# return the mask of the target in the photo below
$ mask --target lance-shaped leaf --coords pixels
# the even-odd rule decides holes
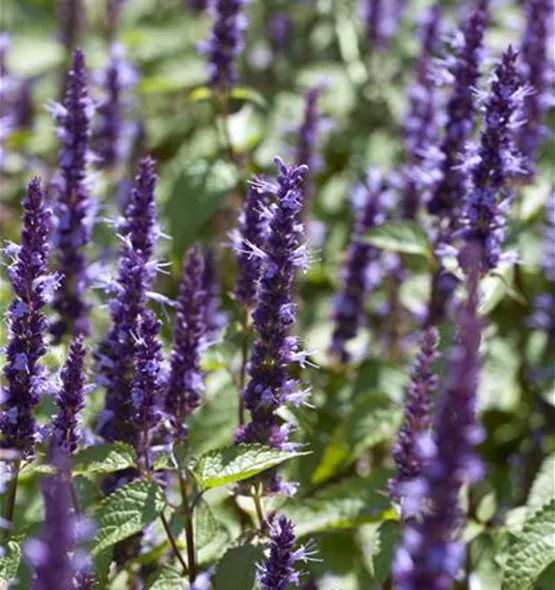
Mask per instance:
[[[94,474],[103,475],[126,469],[135,465],[137,459],[135,451],[131,446],[120,442],[117,442],[89,447],[76,453],[74,459],[72,471],[74,475],[90,475]]]
[[[431,256],[431,247],[427,233],[421,226],[413,222],[392,222],[373,228],[365,235],[364,240],[373,245],[384,250],[401,253],[421,255],[427,257]]]

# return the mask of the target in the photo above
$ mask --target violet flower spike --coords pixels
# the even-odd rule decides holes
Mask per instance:
[[[78,48],[73,53],[71,69],[69,73],[63,107],[54,105],[52,109],[59,123],[58,136],[61,147],[59,158],[59,169],[60,181],[56,206],[57,225],[54,237],[59,270],[62,276],[61,287],[57,292],[53,307],[57,311],[59,318],[51,327],[51,332],[58,343],[66,333],[89,334],[89,323],[88,316],[90,305],[85,299],[85,292],[88,285],[87,269],[88,263],[85,250],[91,239],[92,219],[92,205],[87,186],[87,170],[90,124],[93,108],[87,93],[87,74],[85,66],[85,57],[82,49]]]
[[[364,0],[363,7],[367,38],[373,51],[378,51],[386,49],[394,36],[399,26],[406,4],[406,0]]]
[[[58,590],[76,588],[83,590],[92,590],[94,579],[92,575],[91,561],[88,555],[78,548],[78,543],[92,534],[92,527],[83,521],[79,521],[72,508],[73,504],[70,479],[70,459],[68,453],[54,446],[51,450],[51,463],[56,469],[56,473],[44,476],[42,487],[45,510],[44,527],[40,537],[27,541],[24,547],[25,556],[33,571],[32,590]]]
[[[48,326],[43,310],[57,284],[57,275],[48,275],[48,260],[51,223],[51,211],[47,209],[39,178],[35,177],[29,183],[26,196],[23,201],[23,227],[21,235],[21,245],[13,248],[14,261],[7,271],[15,297],[7,311],[8,341],[5,353],[6,363],[3,372],[7,383],[2,389],[3,404],[0,416],[1,448],[18,450],[25,459],[33,455],[37,425],[33,413],[40,400],[45,383],[44,369],[39,360],[47,351],[44,339]]]
[[[281,159],[275,158],[279,173],[276,187],[268,186],[276,200],[270,207],[270,232],[264,247],[262,268],[255,309],[252,315],[256,337],[248,369],[249,381],[242,394],[245,407],[250,412],[251,421],[238,429],[236,436],[236,443],[258,443],[281,449],[293,448],[288,439],[291,426],[287,423],[281,424],[276,412],[282,406],[290,402],[296,405],[301,404],[307,392],[302,390],[299,383],[288,376],[288,367],[291,363],[304,361],[305,355],[299,348],[299,340],[289,333],[296,320],[296,306],[293,300],[293,291],[297,270],[306,268],[307,257],[303,226],[300,217],[303,206],[303,195],[302,188],[307,170],[306,166],[286,166]],[[274,492],[287,491],[276,478],[269,486]]]
[[[149,451],[149,432],[156,427],[161,418],[162,372],[162,346],[159,340],[159,335],[161,324],[152,310],[146,309],[139,315],[137,338],[134,359],[134,374],[131,384],[131,395],[135,412],[133,418],[138,430],[143,436],[142,444],[144,457]]]
[[[206,294],[203,288],[204,261],[199,246],[195,245],[189,252],[184,263],[182,278],[177,301],[177,314],[173,337],[173,345],[170,362],[171,367],[165,397],[164,405],[173,427],[176,442],[185,440],[187,434],[185,420],[200,405],[202,393],[204,389],[204,375],[200,368],[200,355],[205,343],[206,327]]]
[[[262,590],[285,590],[291,585],[299,587],[301,573],[294,568],[299,561],[307,563],[308,555],[306,547],[302,546],[295,550],[296,540],[293,525],[285,516],[279,516],[271,526],[269,555],[263,563],[257,565],[257,582]]]
[[[416,78],[409,91],[409,108],[403,124],[403,135],[407,160],[403,173],[404,180],[402,204],[402,215],[404,219],[414,220],[420,208],[423,192],[430,188],[435,178],[435,172],[438,166],[437,158],[432,156],[435,146],[438,141],[438,93],[435,82],[432,78],[432,59],[439,43],[441,8],[435,4],[428,11],[421,31],[422,39],[421,53],[418,60]]]
[[[313,175],[318,167],[318,156],[316,152],[316,145],[321,119],[318,107],[318,101],[321,89],[318,85],[307,90],[304,95],[304,109],[303,120],[297,131],[297,136],[295,160],[297,166],[306,164]],[[305,189],[305,208],[312,199],[314,194],[314,186],[311,179],[307,179]]]
[[[550,51],[553,59],[551,30],[553,23],[553,0],[526,0],[524,4],[526,15],[526,28],[521,48],[522,63],[521,72],[525,80],[533,90],[526,98],[524,104],[524,123],[520,131],[518,139],[518,148],[525,158],[526,173],[527,180],[532,180],[535,173],[535,164],[539,147],[546,134],[544,118],[551,101],[551,96],[553,69],[553,63],[550,64]]]
[[[156,216],[155,199],[156,173],[154,161],[149,157],[144,157],[139,164],[139,171],[126,211],[125,220],[122,229],[123,244],[116,282],[116,292],[110,303],[112,325],[109,333],[96,354],[100,382],[106,387],[105,410],[99,425],[99,433],[109,441],[119,440],[137,445],[137,430],[132,418],[135,411],[132,400],[131,383],[133,377],[139,318],[147,303],[147,292],[155,275],[156,265],[150,260],[159,233]]]
[[[215,19],[214,25],[211,31],[209,39],[201,48],[202,52],[208,55],[209,85],[219,92],[226,92],[236,84],[238,77],[236,66],[236,60],[238,56],[244,49],[244,31],[248,23],[247,19],[243,12],[245,0],[210,0],[209,8]]]
[[[460,537],[465,521],[459,502],[459,496],[462,485],[466,483],[474,483],[483,477],[483,466],[476,454],[475,447],[482,440],[483,434],[476,421],[476,399],[480,366],[479,348],[483,323],[477,316],[480,254],[472,248],[466,255],[472,262],[469,268],[467,302],[458,315],[458,341],[453,347],[449,362],[448,381],[442,396],[434,424],[434,437],[421,437],[418,445],[421,456],[425,461],[422,476],[413,482],[410,491],[415,501],[420,497],[428,506],[420,519],[415,519],[406,523],[402,541],[395,554],[393,566],[394,587],[398,590],[416,590],[422,588],[430,590],[450,590],[458,573],[464,563],[465,546]]]
[[[495,70],[491,81],[490,90],[485,103],[483,130],[480,137],[480,145],[477,156],[477,162],[470,171],[471,185],[465,198],[462,220],[463,227],[460,232],[465,241],[477,244],[482,255],[481,272],[485,273],[495,268],[502,258],[502,245],[511,197],[509,181],[523,171],[522,160],[516,150],[514,142],[514,128],[518,127],[522,102],[528,91],[522,84],[517,69],[517,53],[509,46]],[[464,266],[464,260],[460,257],[460,261]]]
[[[371,228],[384,224],[389,195],[385,181],[377,170],[371,170],[368,174],[366,186],[356,187],[353,200],[356,211],[355,225],[352,232],[346,260],[341,270],[341,287],[333,305],[333,318],[335,323],[330,352],[338,357],[341,362],[348,362],[351,356],[346,347],[347,342],[356,337],[360,326],[366,323],[364,308],[365,299],[373,287],[377,284],[381,273],[378,267],[380,250],[362,240],[365,235]]]
[[[438,182],[428,203],[428,210],[431,214],[450,219],[455,216],[455,208],[461,205],[465,189],[465,174],[458,166],[465,152],[465,145],[472,132],[474,124],[475,108],[473,96],[478,83],[484,33],[488,19],[488,0],[476,0],[475,7],[463,25],[463,42],[456,59],[452,72],[454,84],[447,106],[447,118],[444,137],[440,147],[443,159],[441,165],[442,179]]]
[[[399,432],[397,441],[392,451],[397,469],[396,477],[390,480],[388,487],[390,495],[396,502],[401,502],[404,484],[411,481],[420,476],[422,469],[422,460],[418,452],[418,441],[422,435],[428,432],[431,424],[431,418],[432,396],[437,386],[437,378],[432,369],[437,358],[438,333],[435,328],[431,327],[426,329],[422,337],[421,348],[417,356],[411,376],[404,405],[404,421]]]
[[[264,181],[262,177],[256,178],[249,186],[243,210],[239,218],[239,229],[232,234],[233,246],[239,269],[239,274],[235,290],[235,297],[242,306],[249,309],[254,307],[257,288],[263,258],[260,254],[263,250],[268,233],[268,219],[264,212],[268,205],[268,194],[264,187]]]
[[[82,334],[73,339],[70,345],[67,361],[61,375],[61,386],[56,397],[56,403],[58,411],[52,422],[52,435],[56,445],[69,454],[75,452],[80,441],[80,413],[85,405],[86,382],[85,365],[86,350]]]

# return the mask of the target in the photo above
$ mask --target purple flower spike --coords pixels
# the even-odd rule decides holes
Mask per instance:
[[[296,563],[300,561],[306,562],[308,558],[306,547],[302,546],[295,550],[296,539],[292,523],[284,516],[280,516],[272,525],[270,532],[270,550],[268,558],[261,564],[257,565],[257,582],[263,590],[286,590],[291,584],[298,588],[300,581],[300,572],[295,569]]]
[[[134,68],[125,60],[123,49],[120,45],[113,45],[111,49],[111,59],[106,69],[102,72],[101,83],[106,93],[106,97],[98,109],[99,121],[95,133],[95,140],[96,152],[101,159],[103,167],[110,168],[122,163],[128,155],[131,149],[131,131],[130,126],[125,124],[124,117],[125,102],[123,94],[137,83],[137,74]]]
[[[321,120],[317,102],[322,88],[317,86],[309,89],[304,96],[304,113],[303,120],[297,132],[297,139],[295,159],[297,165],[307,165],[309,170],[314,174],[318,167],[318,156],[316,152],[316,143]],[[305,207],[312,198],[314,193],[314,187],[312,182],[307,182],[305,188]]]
[[[330,352],[335,355],[343,362],[349,361],[350,355],[346,348],[346,343],[356,337],[359,327],[365,324],[364,305],[366,297],[380,278],[380,271],[377,264],[380,253],[378,249],[363,241],[364,236],[371,228],[381,225],[384,221],[389,195],[385,182],[378,170],[371,170],[368,175],[367,186],[358,186],[353,199],[356,212],[356,218],[345,262],[341,272],[342,285],[334,303],[333,316],[335,323]]]
[[[8,271],[14,297],[7,314],[9,332],[4,371],[6,385],[2,390],[3,407],[0,415],[1,447],[5,449],[16,449],[26,458],[34,453],[36,426],[33,411],[39,402],[44,385],[44,370],[39,361],[46,352],[44,338],[48,325],[43,309],[57,283],[57,277],[47,274],[49,246],[49,237],[51,226],[51,213],[46,207],[44,194],[37,177],[29,183],[26,197],[23,201],[23,226],[20,246],[10,247],[14,260]]]
[[[464,196],[465,174],[458,166],[465,152],[465,145],[473,130],[475,110],[473,97],[480,73],[479,69],[481,60],[483,38],[488,18],[488,0],[477,0],[475,7],[463,25],[463,42],[456,59],[452,72],[454,86],[447,107],[447,119],[444,137],[440,147],[443,159],[441,165],[442,179],[437,185],[428,203],[428,211],[443,218],[454,216],[455,207],[459,206]]]
[[[367,37],[373,51],[386,49],[397,30],[405,8],[406,0],[364,0],[365,20]]]
[[[495,70],[485,105],[484,126],[480,139],[480,145],[477,156],[478,161],[471,170],[471,186],[466,196],[463,213],[463,228],[461,233],[466,241],[477,244],[483,257],[481,264],[481,272],[485,273],[495,268],[502,257],[501,247],[505,232],[506,219],[511,197],[507,181],[523,171],[522,163],[514,144],[514,128],[519,125],[519,118],[522,101],[527,93],[527,88],[523,87],[517,69],[517,54],[510,46],[505,52],[500,63]]]
[[[70,454],[75,451],[80,440],[80,413],[85,405],[85,364],[86,350],[82,336],[77,336],[71,342],[67,361],[62,373],[62,385],[57,395],[56,400],[58,411],[52,423],[52,432],[56,445]]]
[[[158,338],[161,324],[152,310],[145,309],[139,317],[135,356],[134,376],[131,385],[131,391],[132,401],[135,411],[133,418],[140,433],[146,434],[158,424],[160,417],[162,386],[162,346]],[[142,441],[148,448],[148,440]],[[147,448],[143,451],[148,452]]]
[[[281,424],[276,413],[280,407],[290,402],[296,405],[301,404],[307,392],[300,389],[299,382],[289,378],[287,368],[291,363],[304,361],[305,355],[299,348],[299,340],[289,333],[296,320],[296,306],[292,299],[296,273],[299,268],[306,268],[307,256],[302,223],[300,217],[303,206],[303,196],[302,187],[307,170],[306,166],[286,166],[280,159],[275,158],[279,173],[276,186],[266,185],[277,201],[269,207],[270,215],[269,234],[262,252],[262,268],[255,309],[252,315],[256,336],[248,371],[250,379],[243,393],[245,408],[250,411],[251,421],[236,433],[236,443],[258,443],[287,450],[293,446],[288,440],[290,428],[289,423]]]
[[[465,546],[460,539],[460,534],[464,527],[464,519],[459,502],[459,494],[463,484],[477,482],[483,475],[483,467],[475,453],[475,446],[482,440],[482,432],[476,421],[476,397],[480,364],[479,351],[482,322],[477,316],[479,272],[478,252],[468,252],[471,263],[468,284],[468,298],[465,307],[459,310],[457,343],[453,347],[449,365],[447,385],[442,397],[434,425],[434,439],[425,436],[421,438],[418,445],[421,456],[425,461],[422,477],[415,480],[412,486],[413,499],[425,500],[425,510],[421,518],[406,523],[403,539],[395,554],[393,567],[394,587],[398,590],[450,590],[458,573],[464,562]]]
[[[402,215],[404,219],[415,219],[420,207],[423,191],[431,185],[437,163],[435,158],[430,155],[438,139],[438,94],[435,82],[432,77],[432,61],[433,55],[437,48],[439,41],[441,11],[439,6],[435,5],[428,11],[422,30],[422,46],[417,65],[417,72],[415,81],[409,91],[409,109],[404,121],[403,132],[406,153],[408,160],[403,172],[405,183],[403,190]]]
[[[524,106],[524,124],[520,132],[518,145],[519,149],[526,159],[526,166],[529,180],[534,175],[536,155],[542,139],[546,134],[544,123],[544,118],[551,101],[550,84],[553,73],[549,58],[549,50],[552,58],[552,42],[549,29],[553,24],[553,0],[528,0],[524,3],[527,17],[526,28],[521,48],[522,62],[522,73],[525,80],[532,88],[534,92],[529,94],[526,98]]]
[[[53,105],[52,110],[59,124],[58,135],[61,146],[59,157],[59,172],[60,178],[56,208],[57,225],[54,237],[59,269],[62,276],[61,288],[57,292],[53,308],[58,312],[59,319],[50,329],[57,343],[67,333],[89,333],[88,313],[90,308],[84,297],[87,286],[87,258],[84,251],[90,241],[93,212],[87,186],[88,145],[93,107],[87,93],[87,77],[84,52],[78,47],[73,53],[72,66],[68,76],[67,89],[63,106]]]
[[[260,254],[263,250],[268,233],[268,219],[265,213],[267,209],[269,200],[267,191],[263,188],[264,182],[262,178],[255,178],[249,187],[243,210],[239,218],[239,229],[232,234],[233,246],[239,268],[239,275],[235,291],[235,295],[240,304],[246,308],[253,308],[262,264],[262,258]]]
[[[243,32],[248,22],[243,12],[245,0],[211,0],[210,9],[215,18],[215,22],[208,41],[202,49],[209,57],[209,85],[219,92],[225,92],[235,85],[238,77],[235,60],[244,48]]]
[[[155,204],[155,192],[156,178],[154,161],[150,157],[146,157],[139,163],[139,172],[126,210],[125,221],[122,228],[122,236],[124,240],[115,287],[115,292],[110,304],[112,326],[108,335],[96,355],[101,384],[106,387],[105,410],[99,426],[99,433],[109,441],[119,440],[137,445],[137,431],[132,419],[135,412],[132,400],[131,387],[134,371],[134,362],[139,324],[139,316],[146,307],[148,291],[155,274],[156,265],[150,260],[158,233]]]
[[[177,441],[185,439],[187,434],[185,420],[201,404],[201,396],[204,389],[203,374],[200,368],[200,355],[205,343],[206,325],[206,294],[202,285],[204,266],[204,261],[198,244],[189,251],[185,263],[177,303],[177,314],[173,337],[173,346],[171,356],[171,369],[165,396],[165,411],[170,417]]]
[[[421,475],[422,462],[418,452],[418,439],[427,432],[431,424],[431,414],[432,396],[437,386],[437,378],[433,373],[433,366],[437,358],[438,333],[434,327],[426,329],[423,335],[421,347],[413,369],[404,407],[404,422],[399,432],[397,443],[393,449],[393,455],[397,468],[396,478],[389,481],[389,494],[395,501],[400,502],[403,492],[403,485]]]
[[[58,448],[52,448],[50,462],[58,472],[44,477],[42,488],[45,512],[43,532],[39,538],[28,541],[24,547],[26,557],[33,570],[32,590],[69,590],[76,587],[82,590],[92,589],[94,580],[91,573],[91,561],[88,555],[77,547],[79,542],[85,540],[93,531],[93,527],[87,522],[78,519],[74,513],[71,489],[69,481],[70,459],[67,453]]]

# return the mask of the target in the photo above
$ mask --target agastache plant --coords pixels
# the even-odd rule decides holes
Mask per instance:
[[[458,166],[465,152],[465,144],[472,132],[474,126],[475,106],[474,95],[480,73],[483,37],[488,18],[488,0],[477,0],[475,7],[463,25],[462,35],[463,39],[452,70],[453,86],[446,110],[445,134],[440,147],[442,158],[441,169],[442,177],[436,186],[428,203],[429,212],[442,218],[451,218],[464,197],[465,178],[464,173]]]
[[[421,345],[411,376],[404,405],[404,420],[398,435],[397,442],[393,448],[392,452],[397,468],[396,476],[389,481],[388,488],[391,497],[397,502],[401,502],[406,485],[421,475],[422,467],[422,459],[419,454],[418,445],[419,439],[428,432],[431,422],[432,397],[437,387],[437,378],[433,371],[433,367],[437,357],[438,333],[434,327],[429,327],[424,332]]]
[[[526,159],[525,163],[527,171],[526,180],[531,180],[535,173],[535,160],[542,140],[546,135],[544,119],[547,110],[552,100],[552,95],[553,63],[553,40],[552,33],[554,8],[552,0],[528,0],[524,2],[526,13],[526,28],[521,47],[521,72],[525,80],[533,90],[526,98],[524,104],[524,123],[520,131],[518,139],[518,146],[520,151]]]
[[[82,335],[74,338],[70,345],[67,361],[61,375],[61,386],[56,397],[57,413],[52,422],[52,436],[55,443],[61,450],[71,454],[76,450],[81,438],[80,428],[81,418],[80,414],[85,405],[86,383],[85,365],[86,349]]]
[[[257,565],[257,582],[262,590],[285,590],[291,585],[299,588],[301,573],[296,570],[296,563],[308,561],[308,553],[306,547],[302,546],[295,550],[296,539],[292,522],[284,516],[280,516],[275,519],[270,529],[270,540],[269,555],[262,563]]]
[[[371,170],[368,174],[366,186],[357,186],[353,197],[353,202],[356,213],[355,225],[352,232],[345,262],[341,270],[341,287],[333,306],[333,317],[335,324],[330,351],[334,355],[342,362],[350,361],[351,355],[347,349],[346,344],[357,336],[360,327],[366,323],[364,308],[366,298],[381,276],[378,264],[380,253],[378,249],[364,241],[364,236],[370,229],[381,225],[384,221],[389,199],[389,195],[385,180],[379,171]]]
[[[46,384],[45,370],[39,361],[46,352],[45,337],[48,325],[43,311],[57,285],[57,276],[48,274],[49,241],[51,225],[51,212],[47,207],[39,178],[35,177],[29,183],[23,205],[23,224],[20,246],[10,245],[7,250],[14,260],[7,270],[14,296],[7,313],[8,331],[8,344],[5,352],[6,362],[4,369],[5,384],[2,389],[2,411],[0,415],[0,448],[17,450],[24,459],[34,454],[37,428],[34,413]]]
[[[495,268],[502,258],[502,243],[504,238],[508,212],[511,202],[510,179],[524,171],[521,158],[516,150],[514,139],[514,129],[520,125],[519,117],[522,101],[528,92],[527,87],[523,86],[517,70],[517,53],[509,46],[495,70],[485,104],[483,130],[480,137],[480,145],[475,162],[470,172],[471,185],[465,198],[463,213],[463,226],[461,233],[466,242],[476,244],[482,255],[480,270],[484,274]],[[460,261],[464,266],[464,261],[461,257]]]
[[[381,50],[386,49],[397,30],[405,8],[406,0],[364,0],[363,6],[366,29],[366,34],[372,50]]]
[[[483,474],[483,468],[474,448],[482,439],[483,433],[476,421],[476,401],[480,364],[479,349],[483,321],[477,316],[480,253],[469,246],[466,256],[469,261],[467,286],[468,290],[467,300],[458,312],[457,339],[450,356],[447,381],[434,422],[433,437],[421,437],[418,446],[424,465],[421,477],[413,481],[411,493],[418,504],[418,495],[423,512],[420,518],[406,522],[402,541],[395,554],[393,566],[394,587],[398,590],[450,590],[464,562],[465,548],[461,538],[465,520],[459,501],[462,485],[475,483]]]
[[[85,11],[84,0],[57,0],[58,4],[58,18],[60,26],[59,33],[60,40],[68,52],[72,51],[78,43],[85,25],[86,14]]]
[[[200,355],[205,344],[206,326],[206,293],[203,287],[204,260],[197,244],[188,253],[184,265],[177,303],[177,311],[170,364],[171,368],[167,386],[164,396],[164,408],[170,418],[175,441],[184,441],[187,436],[186,420],[201,403],[201,396],[204,389],[204,374],[200,367]]]
[[[200,49],[208,56],[209,80],[209,85],[219,93],[225,93],[236,84],[238,77],[236,60],[238,56],[244,49],[244,31],[248,22],[243,12],[246,0],[210,0],[209,8],[215,19],[209,39]]]
[[[54,237],[58,267],[62,277],[61,285],[54,302],[54,308],[58,314],[58,319],[50,328],[57,343],[68,333],[79,334],[88,334],[89,330],[88,316],[90,305],[85,298],[85,292],[88,285],[87,269],[88,263],[85,250],[90,241],[94,212],[87,182],[87,164],[90,158],[89,149],[90,124],[93,112],[93,105],[87,94],[87,74],[85,64],[85,57],[82,49],[78,48],[73,52],[71,69],[68,76],[64,105],[52,104],[51,110],[59,126],[57,134],[60,143],[59,162],[59,178],[56,183],[57,200],[55,210],[57,222]]]
[[[294,448],[293,443],[289,442],[290,424],[281,422],[276,413],[279,408],[290,402],[297,406],[302,402],[307,392],[301,389],[299,383],[288,375],[289,364],[304,361],[305,354],[299,350],[299,339],[289,333],[296,320],[296,304],[292,301],[296,273],[307,266],[307,255],[300,215],[303,207],[303,194],[302,187],[307,170],[306,166],[286,166],[282,160],[276,157],[275,162],[279,171],[275,187],[266,183],[265,187],[275,200],[270,206],[269,234],[262,254],[262,267],[255,308],[252,315],[256,337],[248,369],[249,381],[243,392],[244,407],[250,412],[251,420],[237,431],[236,443],[257,443],[284,450]],[[287,491],[286,486],[274,476],[268,487],[271,492]]]
[[[101,384],[106,387],[105,410],[99,425],[99,433],[109,441],[120,440],[137,445],[137,430],[132,420],[135,410],[132,396],[131,385],[134,373],[134,362],[140,314],[146,308],[148,291],[156,271],[156,262],[151,259],[159,232],[156,216],[155,197],[156,177],[154,161],[148,156],[141,160],[121,230],[123,242],[113,298],[110,303],[112,327],[96,355]]]

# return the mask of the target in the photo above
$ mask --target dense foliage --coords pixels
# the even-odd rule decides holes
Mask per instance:
[[[552,185],[553,11],[552,0],[296,0],[23,0],[3,3],[0,39],[0,233],[2,237],[0,430],[0,586],[19,589],[364,590],[548,590],[555,574],[555,189]]]

